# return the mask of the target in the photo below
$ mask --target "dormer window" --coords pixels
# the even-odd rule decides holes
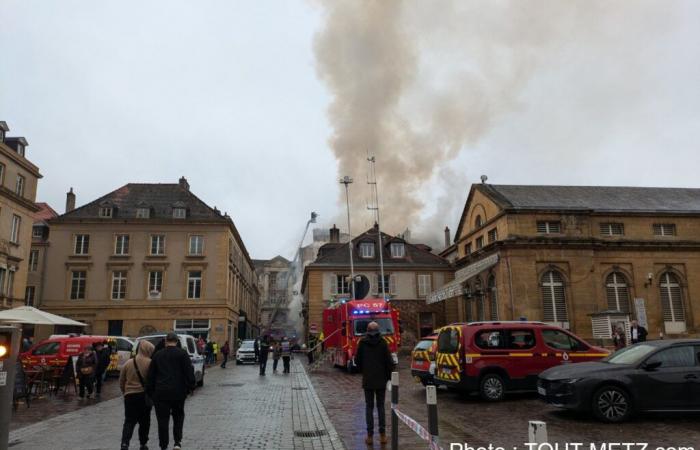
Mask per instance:
[[[173,208],[173,218],[178,219],[185,219],[186,217],[186,209],[181,207],[177,207]]]
[[[25,154],[25,148],[23,144],[21,143],[17,143],[17,153],[24,157]]]
[[[360,244],[360,256],[363,258],[373,258],[374,256],[374,243],[368,242],[364,242]]]
[[[150,208],[143,207],[139,207],[136,211],[136,218],[145,219],[151,218],[150,217]]]
[[[5,138],[5,132],[1,127],[0,129],[0,142],[4,142]]]
[[[113,216],[113,208],[108,206],[104,206],[106,207],[100,207],[99,213],[99,217],[102,218],[112,218]]]
[[[391,253],[391,257],[394,258],[401,258],[405,257],[405,247],[404,243],[391,243],[390,247]]]

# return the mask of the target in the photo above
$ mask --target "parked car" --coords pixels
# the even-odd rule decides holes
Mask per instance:
[[[620,350],[599,362],[595,362],[550,368],[539,376],[538,393],[547,403],[563,408],[593,413],[598,419],[608,422],[622,422],[636,412],[655,411],[700,411],[700,339],[650,341],[636,344]]]
[[[112,348],[112,358],[110,366],[108,368],[108,373],[117,374],[132,356],[135,346],[135,340],[124,336],[109,336],[106,340]]]
[[[64,367],[69,359],[73,356],[78,356],[85,345],[93,345],[98,342],[103,342],[108,339],[106,336],[84,335],[79,335],[54,335],[33,345],[25,352],[19,356],[25,370],[37,366],[43,366]]]
[[[446,385],[449,389],[467,392],[479,392],[482,398],[489,401],[497,401],[503,399],[507,391],[536,391],[539,374],[548,368],[562,364],[575,363],[602,359],[610,353],[606,350],[589,344],[580,338],[561,328],[541,322],[528,322],[524,321],[506,322],[476,322],[450,325],[442,328],[438,336],[435,382],[441,385]]]
[[[239,365],[244,364],[249,362],[253,363],[257,362],[254,349],[255,340],[243,340],[241,344],[236,353],[236,364]]]
[[[200,354],[194,337],[186,334],[177,334],[179,341],[179,346],[187,351],[191,359],[193,365],[196,382],[199,387],[203,386],[204,382],[205,369],[204,364],[204,355]],[[138,336],[136,344],[142,340],[146,340],[153,344],[158,349],[164,345],[164,341],[167,333],[157,333],[145,336],[139,337]]]
[[[411,374],[417,382],[419,382],[426,386],[434,384],[435,364],[435,359],[437,348],[437,333],[423,338],[415,346],[411,354]]]

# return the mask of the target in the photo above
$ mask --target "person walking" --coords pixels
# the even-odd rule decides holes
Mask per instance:
[[[102,386],[105,380],[108,367],[110,366],[112,352],[110,347],[103,342],[96,342],[93,346],[97,359],[97,362],[95,378],[96,384],[96,396],[101,396]]]
[[[135,427],[139,425],[138,433],[140,445],[140,450],[148,450],[147,444],[149,436],[152,401],[146,394],[146,381],[149,371],[152,357],[155,347],[150,342],[143,340],[138,343],[135,357],[128,360],[121,370],[119,380],[120,388],[124,398],[125,416],[121,441],[121,450],[128,450]]]
[[[256,338],[254,341],[254,349],[255,361],[258,362],[259,362],[260,349],[259,344],[259,340]]]
[[[212,344],[213,352],[213,359],[212,364],[216,364],[218,361],[219,346],[217,342],[214,341]]]
[[[79,398],[85,398],[85,392],[87,389],[87,398],[91,397],[93,392],[97,367],[97,356],[90,345],[85,345],[76,363],[76,367],[79,379]]]
[[[207,365],[211,365],[212,364],[213,354],[213,343],[210,339],[205,346],[206,358],[205,360]]]
[[[281,347],[281,354],[283,362],[283,366],[284,368],[283,373],[287,374],[290,373],[291,344],[286,336],[282,340],[280,347]]]
[[[259,356],[260,375],[265,376],[266,367],[269,354],[270,346],[270,335],[265,335],[260,343]]]
[[[200,335],[197,341],[197,347],[199,351],[200,354],[205,354],[205,349],[206,343],[202,337],[201,335]]]
[[[646,342],[648,333],[645,327],[639,325],[637,320],[632,320],[630,329],[631,337],[631,344],[635,344],[639,342]]]
[[[158,425],[158,432],[160,448],[164,450],[169,446],[169,423],[171,414],[173,418],[173,437],[174,443],[173,450],[181,450],[185,413],[184,409],[186,397],[195,390],[195,378],[192,363],[187,351],[177,346],[179,339],[175,332],[168,332],[165,341],[165,348],[153,355],[146,382],[147,386],[146,392],[153,399]]]
[[[626,339],[624,330],[622,325],[618,324],[614,329],[613,334],[613,341],[615,349],[619,350],[626,347]]]
[[[221,365],[221,368],[226,368],[226,363],[227,363],[230,352],[230,348],[229,343],[227,340],[223,346],[222,345],[221,352],[223,356],[223,361]]]
[[[386,430],[385,403],[386,386],[391,377],[394,365],[388,345],[379,332],[379,325],[375,322],[370,322],[367,327],[366,335],[360,340],[355,360],[355,365],[362,374],[362,386],[364,390],[366,406],[365,410],[366,414],[367,436],[365,441],[367,445],[372,445],[374,430],[374,406],[376,401],[380,439],[381,444],[387,444]]]
[[[279,360],[281,356],[281,346],[279,342],[275,341],[272,346],[273,360],[273,372],[276,373]]]

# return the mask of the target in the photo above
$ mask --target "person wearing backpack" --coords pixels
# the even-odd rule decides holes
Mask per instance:
[[[148,450],[147,445],[150,427],[151,411],[153,405],[152,401],[145,392],[146,382],[155,346],[144,339],[138,343],[135,357],[126,362],[121,370],[119,381],[121,391],[124,397],[125,418],[122,432],[121,445],[122,450],[128,450],[135,427],[139,425],[139,434],[140,450]]]
[[[97,356],[90,345],[85,345],[76,363],[77,372],[79,377],[79,398],[85,398],[85,392],[87,389],[87,398],[91,397],[93,392],[97,367]]]

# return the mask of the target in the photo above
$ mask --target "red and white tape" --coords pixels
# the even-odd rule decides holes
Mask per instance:
[[[392,404],[391,408],[396,414],[399,419],[403,422],[420,437],[429,444],[429,450],[444,450],[433,439],[429,432],[417,422],[409,416],[399,410],[397,405]]]

